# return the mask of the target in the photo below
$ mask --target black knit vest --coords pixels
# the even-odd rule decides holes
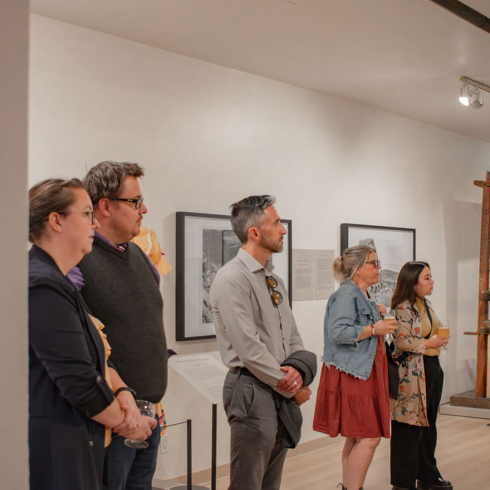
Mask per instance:
[[[144,253],[138,246],[130,242],[126,251],[122,252],[96,237],[92,252],[84,257],[80,265],[85,281],[82,294],[92,314],[105,325],[104,332],[112,349],[110,358],[124,382],[130,387],[136,390],[138,398],[156,403],[161,400],[166,390],[167,382],[167,349],[163,323],[163,301],[156,278]]]

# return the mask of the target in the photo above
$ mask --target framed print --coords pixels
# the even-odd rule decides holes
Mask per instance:
[[[176,212],[176,340],[181,341],[215,338],[215,330],[209,296],[211,284],[219,269],[236,256],[241,245],[231,226],[230,216],[183,212]],[[287,288],[290,304],[291,300],[292,220],[280,220],[288,232],[284,240],[284,249],[282,253],[273,254],[272,258],[276,274],[282,278]]]
[[[370,294],[375,298],[377,302],[389,307],[400,269],[406,262],[415,260],[416,254],[416,230],[409,228],[390,227],[354,224],[341,224],[341,254],[347,248],[358,244],[368,245],[374,248],[381,263],[381,268],[379,276],[379,283],[372,286],[368,289]]]

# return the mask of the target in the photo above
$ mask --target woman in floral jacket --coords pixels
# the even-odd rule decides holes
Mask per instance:
[[[398,399],[391,400],[392,420],[391,459],[391,482],[394,490],[453,490],[451,483],[443,479],[437,467],[435,452],[437,437],[436,420],[442,393],[443,374],[439,361],[440,347],[446,344],[449,337],[437,337],[438,329],[441,323],[425,298],[432,292],[434,283],[428,263],[423,262],[408,262],[401,269],[392,300],[392,308],[395,309],[398,328],[394,338],[395,348],[393,357],[398,358],[407,352],[408,356],[399,366],[400,381]]]

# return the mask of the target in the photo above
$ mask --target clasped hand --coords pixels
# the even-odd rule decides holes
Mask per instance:
[[[291,366],[284,366],[280,368],[286,374],[278,384],[278,389],[283,392],[288,393],[294,393],[294,398],[297,404],[300,405],[309,400],[312,392],[310,388],[306,386],[303,386],[303,379],[301,375],[298,370]]]
[[[140,439],[145,440],[151,435],[152,431],[156,426],[157,422],[155,418],[147,417],[141,415],[132,394],[125,392],[121,392],[117,398],[121,408],[125,413],[124,421],[118,426],[113,428],[113,431],[126,438],[135,439]]]
[[[298,370],[291,366],[284,366],[279,369],[287,374],[280,380],[277,386],[278,390],[287,393],[295,393],[301,388],[303,384],[303,380],[301,375]]]

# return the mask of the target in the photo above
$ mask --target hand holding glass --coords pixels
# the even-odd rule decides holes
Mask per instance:
[[[386,312],[386,313],[383,319],[385,321],[390,321],[390,322],[396,319],[395,314],[395,310],[391,309],[388,306]],[[389,333],[386,335],[386,339],[389,343],[390,342],[393,340],[393,334]]]
[[[144,400],[136,400],[136,403],[141,414],[141,415],[149,417],[154,418],[156,413],[154,404],[148,401]],[[124,444],[131,448],[139,449],[143,449],[148,448],[149,444],[146,441],[138,439],[125,439]]]
[[[449,337],[449,325],[447,321],[445,321],[438,329],[438,334],[437,332],[438,337]],[[447,345],[447,341],[446,339],[446,344],[439,349],[444,350],[450,350],[445,346]]]

